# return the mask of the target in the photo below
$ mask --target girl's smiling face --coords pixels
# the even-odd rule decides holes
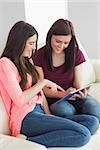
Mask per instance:
[[[36,49],[37,35],[35,34],[29,38],[28,39],[26,42],[25,48],[22,55],[29,58],[32,56],[32,50],[33,52],[34,53]]]
[[[51,38],[51,45],[53,52],[54,53],[59,54],[63,52],[65,48],[67,48],[70,42],[72,36],[70,35],[53,35]]]

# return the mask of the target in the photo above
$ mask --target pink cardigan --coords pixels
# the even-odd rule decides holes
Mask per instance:
[[[17,69],[13,62],[9,59],[5,57],[4,57],[0,59],[0,91],[5,107],[9,117],[9,128],[11,129],[13,137],[20,133],[21,124],[23,119],[27,114],[33,110],[36,104],[37,103],[42,104],[42,98],[43,94],[41,90],[41,95],[37,95],[27,103],[25,105],[25,99],[24,90],[23,92],[19,84],[19,83],[21,79]],[[28,88],[31,87],[31,79],[29,75],[28,76],[28,81],[27,86]]]

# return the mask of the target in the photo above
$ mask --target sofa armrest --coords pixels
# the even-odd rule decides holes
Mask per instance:
[[[82,71],[83,69],[82,74],[82,79],[80,80],[79,81],[81,85],[82,86],[87,84],[92,83],[96,81],[95,72],[90,60],[89,59],[87,60],[83,63],[81,64],[82,66]]]
[[[0,150],[47,150],[47,148],[45,146],[38,144],[34,142],[26,141],[28,140],[21,139],[14,137],[1,134],[0,135]]]
[[[93,66],[95,72],[96,82],[100,82],[100,59],[91,59],[91,62]]]
[[[8,119],[9,121],[7,113],[5,109],[5,107],[2,100],[1,95],[0,96],[0,132],[1,134],[5,134],[10,135],[10,130],[8,126]]]

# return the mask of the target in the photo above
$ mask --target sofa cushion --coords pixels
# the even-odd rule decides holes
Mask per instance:
[[[0,97],[0,133],[4,134],[8,134],[9,136],[10,132],[8,125],[8,116],[3,103],[1,96]]]
[[[100,101],[100,82],[96,82],[95,84],[94,82],[90,89],[90,92],[89,92],[92,96],[96,98],[99,103]]]
[[[0,150],[47,150],[47,148],[45,146],[38,144],[34,142],[31,142],[26,140],[20,139],[14,137],[3,135],[0,134]]]

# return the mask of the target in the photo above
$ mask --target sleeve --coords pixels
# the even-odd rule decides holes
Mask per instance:
[[[6,58],[1,61],[0,62],[0,69],[1,67],[0,72],[0,78],[1,82],[9,96],[15,104],[19,107],[20,107],[25,104],[25,97],[24,93],[21,88],[19,84],[19,82],[17,78],[16,71],[14,70],[14,66],[15,68],[16,70],[16,67],[11,64],[10,60],[7,60]]]
[[[37,51],[33,59],[34,65],[41,67],[43,67],[43,63],[44,51],[41,49],[37,50]]]
[[[77,54],[76,55],[75,66],[76,66],[86,61],[84,56],[81,50],[78,50]]]

